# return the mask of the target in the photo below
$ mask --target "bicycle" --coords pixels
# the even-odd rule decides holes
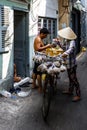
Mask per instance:
[[[52,98],[53,94],[54,96],[57,89],[57,83],[58,75],[60,74],[51,74],[53,75],[46,74],[45,83],[43,96],[42,107],[42,115],[44,120],[46,121],[49,111],[51,103]]]
[[[34,58],[33,59],[37,62],[42,63],[38,66],[37,70],[41,72],[46,74],[45,80],[45,84],[43,90],[43,94],[42,109],[42,115],[44,120],[46,121],[49,111],[52,98],[53,95],[55,94],[57,85],[57,80],[59,76],[60,71],[63,71],[60,69],[61,67],[64,63],[64,61],[61,55],[59,55],[52,57],[44,54],[40,52],[38,53],[37,51],[36,54]],[[64,68],[63,69],[65,72]]]

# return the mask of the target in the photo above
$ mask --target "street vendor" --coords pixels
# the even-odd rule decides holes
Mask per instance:
[[[48,29],[46,28],[42,28],[40,31],[40,32],[36,37],[34,41],[34,51],[42,52],[46,50],[48,48],[53,47],[53,45],[51,44],[44,45],[43,41],[42,40],[47,37],[47,36],[49,33]],[[33,73],[33,84],[32,88],[36,88],[37,87],[36,84],[36,78],[38,82],[38,88],[39,92],[42,92],[42,88],[41,77],[41,72],[39,72],[38,73],[37,68],[40,64],[35,62],[34,64]]]
[[[80,86],[77,78],[76,71],[77,66],[76,59],[76,45],[75,40],[77,37],[76,35],[70,27],[67,27],[58,31],[58,35],[62,38],[65,39],[66,43],[65,41],[66,46],[66,50],[65,51],[62,55],[63,58],[66,59],[67,63],[67,71],[69,79],[69,86],[68,90],[63,91],[64,94],[72,95],[74,91],[74,87],[76,92],[76,93],[73,98],[72,101],[79,101],[81,98]]]

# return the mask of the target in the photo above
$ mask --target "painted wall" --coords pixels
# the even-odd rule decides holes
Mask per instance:
[[[34,54],[33,45],[34,39],[36,36],[38,32],[38,25],[37,27],[38,20],[38,16],[53,18],[58,18],[58,15],[56,13],[58,10],[58,0],[38,0],[34,2],[31,1],[30,5],[31,3],[30,12],[30,17],[29,22],[30,20],[29,27],[29,31],[30,29],[29,33],[30,37],[29,36],[30,42],[29,41],[30,45],[30,49],[29,52],[30,54],[29,53],[30,57],[30,69],[32,74],[32,70],[33,66],[32,58]]]
[[[69,9],[69,5],[67,4],[68,3],[68,0],[65,0],[65,3],[64,0],[59,0],[58,2],[59,2],[58,10],[59,9],[59,29],[65,28],[63,28],[69,26],[69,18],[70,18],[70,9]],[[67,5],[67,6],[66,6]]]
[[[4,0],[0,1],[0,6],[3,6],[1,5],[5,6],[10,7],[9,22],[10,22],[9,25],[8,29],[10,33],[9,32],[10,39],[10,43],[6,48],[5,46],[5,51],[8,50],[8,52],[6,53],[0,54],[0,74],[1,72],[0,77],[0,89],[4,89],[3,88],[8,90],[12,85],[13,83],[13,56],[14,58],[13,54],[14,38],[14,29],[13,31],[14,25],[14,20],[13,22],[14,18],[14,9],[16,9],[26,11],[28,10],[28,4],[23,4],[19,3],[19,4],[16,2],[12,2],[9,0]]]
[[[42,16],[45,17],[43,16],[50,17],[56,18],[57,16],[56,11],[58,11],[58,0],[41,0],[39,4],[40,5],[38,11],[38,15],[40,16]]]

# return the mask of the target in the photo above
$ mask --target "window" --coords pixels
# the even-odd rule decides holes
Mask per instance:
[[[5,51],[5,47],[9,44],[9,29],[8,31],[9,23],[9,8],[7,7],[0,6],[0,38],[1,36],[0,41],[0,52],[1,52]]]
[[[39,32],[41,28],[45,27],[46,28],[50,31],[50,35],[44,40],[45,43],[49,43],[47,42],[51,43],[53,38],[57,37],[57,19],[49,18],[43,17],[39,17],[38,20],[38,32]]]

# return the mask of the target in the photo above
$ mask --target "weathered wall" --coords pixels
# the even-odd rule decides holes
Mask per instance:
[[[58,5],[59,13],[59,29],[63,28],[64,27],[69,26],[69,18],[70,14],[69,9],[68,7],[64,7],[63,5],[63,0],[60,0],[58,1],[59,5],[58,3],[59,7]],[[68,4],[67,3],[67,0],[65,1],[66,3],[64,5]]]

